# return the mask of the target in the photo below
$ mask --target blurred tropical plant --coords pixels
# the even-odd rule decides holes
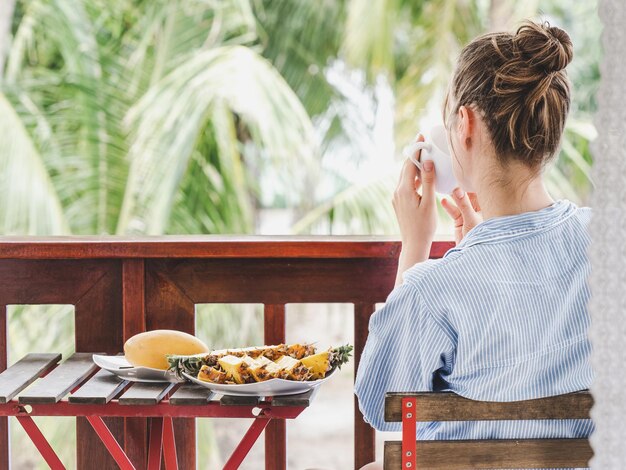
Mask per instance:
[[[193,232],[198,233],[251,232],[254,226],[253,201],[256,194],[255,178],[264,164],[281,167],[283,182],[293,190],[299,185],[316,152],[312,122],[298,98],[273,65],[261,55],[256,19],[249,1],[211,1],[201,0],[134,2],[124,0],[106,1],[31,0],[17,3],[14,40],[8,55],[0,96],[0,163],[2,171],[0,209],[2,234],[84,234]]]
[[[248,233],[256,229],[259,206],[292,207],[297,218],[294,232],[395,233],[397,229],[389,201],[399,166],[396,149],[411,139],[426,115],[436,120],[458,51],[474,36],[491,29],[512,29],[523,18],[541,15],[565,27],[575,38],[576,58],[569,71],[576,86],[575,103],[558,163],[550,170],[548,182],[555,195],[586,202],[590,188],[588,143],[595,133],[590,121],[598,79],[599,29],[594,2],[572,4],[564,0],[540,2],[501,0],[424,0],[364,0],[304,2],[293,0],[198,0],[184,1],[18,0],[13,18],[13,40],[8,53],[0,90],[0,231],[5,234]]]
[[[591,191],[589,142],[596,137],[591,121],[599,79],[600,31],[595,2],[485,0],[101,0],[0,0],[0,234],[17,235],[167,233],[252,233],[259,224],[260,208],[281,207],[293,211],[295,233],[398,234],[390,201],[401,163],[397,149],[409,141],[425,120],[439,119],[441,105],[459,50],[476,35],[489,30],[512,29],[525,17],[547,18],[569,31],[575,43],[575,59],[568,69],[574,86],[574,104],[558,161],[550,171],[548,181],[553,195],[585,203]],[[227,326],[242,319],[236,310],[213,306],[200,306],[198,332],[211,342],[236,329]],[[11,331],[32,331],[35,315],[20,307],[11,314]],[[258,339],[259,313],[247,312],[247,339]],[[199,432],[215,442],[207,427]],[[65,322],[59,328],[71,339]]]
[[[437,0],[417,2],[397,0],[351,0],[349,4],[340,56],[353,68],[365,71],[365,88],[376,88],[382,75],[395,97],[393,112],[395,128],[386,145],[387,155],[398,153],[393,150],[408,143],[426,119],[439,120],[443,101],[456,59],[462,47],[474,37],[490,30],[514,30],[524,18],[546,19],[566,29],[572,36],[575,47],[575,59],[569,68],[574,100],[558,158],[547,174],[547,184],[553,196],[567,198],[578,203],[587,203],[593,185],[590,171],[592,160],[589,144],[597,135],[591,120],[595,105],[595,94],[599,83],[600,23],[596,12],[597,2],[579,2],[574,4],[565,0],[554,0],[542,2],[537,1],[517,2],[510,0]],[[398,231],[389,202],[400,168],[399,159],[394,159],[372,170],[368,168],[345,173],[335,185],[340,189],[327,196],[294,225],[294,232],[373,233],[394,234]],[[442,213],[439,233],[449,233],[447,217]],[[373,157],[380,162],[387,157],[379,154]],[[371,126],[366,132],[373,133]]]

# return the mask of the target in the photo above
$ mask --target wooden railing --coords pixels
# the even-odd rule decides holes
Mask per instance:
[[[115,353],[121,351],[125,340],[138,332],[160,328],[169,328],[194,333],[196,303],[264,303],[264,337],[266,344],[285,342],[285,303],[353,302],[355,319],[354,325],[355,361],[357,366],[367,335],[369,318],[378,302],[383,302],[393,287],[400,242],[371,237],[321,237],[307,238],[285,237],[204,237],[116,238],[0,238],[0,371],[7,367],[6,306],[16,304],[71,304],[75,306],[75,351]],[[147,422],[140,418],[111,418],[107,423],[137,468],[145,468],[147,460]],[[116,468],[115,464],[84,418],[77,418],[77,463],[79,469]],[[286,469],[286,431],[284,421],[267,427],[265,438],[266,452],[266,468],[274,470]],[[355,468],[375,459],[374,430],[364,422],[355,401]],[[195,468],[195,424],[193,419],[178,419],[175,428],[180,468]],[[0,418],[0,468],[9,468],[7,418]],[[430,256],[440,258],[452,245],[448,242],[436,242]]]

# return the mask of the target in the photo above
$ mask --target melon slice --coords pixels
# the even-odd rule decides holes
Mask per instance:
[[[170,367],[166,355],[192,355],[210,352],[209,348],[200,340],[192,335],[180,331],[170,330],[154,330],[137,334],[126,341],[124,347],[125,359],[137,368],[139,366],[166,370]]]

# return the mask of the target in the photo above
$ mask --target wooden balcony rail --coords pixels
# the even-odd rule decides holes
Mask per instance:
[[[169,328],[194,333],[196,303],[264,303],[264,338],[266,343],[285,342],[285,304],[290,303],[312,303],[341,302],[354,304],[354,323],[355,361],[357,366],[367,336],[368,322],[376,303],[383,302],[393,287],[400,245],[397,241],[375,237],[253,237],[178,236],[130,238],[106,237],[0,238],[0,372],[7,367],[6,305],[19,304],[71,304],[75,306],[75,344],[77,352],[104,352],[112,354],[121,351],[125,340],[138,332],[160,328]],[[137,468],[145,468],[148,458],[148,426],[145,418],[109,418],[106,422]],[[117,467],[85,418],[77,418],[77,463],[79,469],[113,469]],[[286,431],[284,421],[271,424],[265,431],[266,468],[275,470],[286,469]],[[175,424],[179,467],[187,469],[195,468],[195,424],[193,418],[177,418]],[[355,400],[354,448],[356,468],[374,459],[374,430],[363,421]],[[0,419],[0,468],[9,468],[7,417]],[[450,242],[435,242],[430,257],[439,258],[454,245]]]

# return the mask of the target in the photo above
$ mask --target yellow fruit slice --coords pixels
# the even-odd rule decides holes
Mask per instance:
[[[301,359],[301,363],[310,369],[313,375],[312,378],[317,379],[321,379],[325,377],[327,372],[330,368],[330,361],[329,352],[325,351],[309,356],[305,357]]]
[[[169,365],[165,355],[192,355],[202,353],[207,353],[211,350],[202,341],[192,335],[182,332],[174,330],[155,330],[141,333],[140,333],[127,340],[124,346],[124,351],[126,360],[136,367],[149,367],[163,370],[167,370]]]
[[[253,358],[249,356],[245,356],[241,359],[247,364],[247,370],[255,382],[259,382],[269,379],[269,372],[267,369],[267,365],[274,364],[270,360],[263,356],[260,356],[256,358]]]
[[[204,365],[198,374],[197,378],[202,381],[221,384],[225,383],[226,381],[227,374],[216,369],[215,368]]]
[[[279,374],[281,378],[301,381],[308,380],[311,376],[311,372],[307,367],[303,365],[301,361],[289,356],[283,356],[275,363],[282,369]]]
[[[315,354],[315,346],[308,344],[301,344],[297,343],[295,344],[291,344],[286,347],[286,354],[296,359],[302,359],[303,357]]]
[[[225,372],[227,376],[227,380],[231,380],[238,384],[246,383],[247,370],[247,366],[243,359],[243,358],[230,355],[220,357],[222,358],[218,359],[218,363]]]

